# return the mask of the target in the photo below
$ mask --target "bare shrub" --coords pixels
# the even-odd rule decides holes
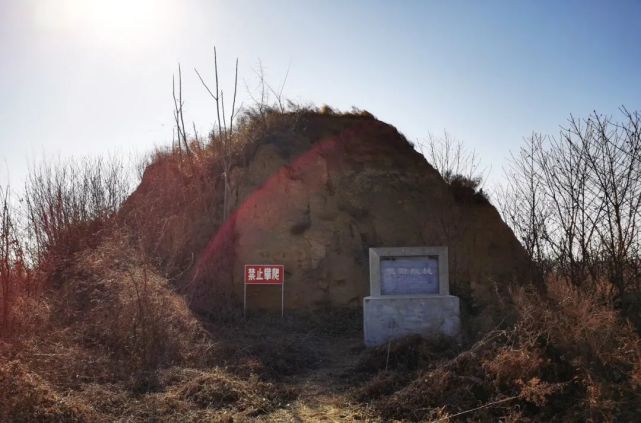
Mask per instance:
[[[191,154],[191,152],[187,139],[188,134],[185,128],[183,108],[184,108],[184,103],[182,97],[182,74],[180,65],[178,65],[178,98],[176,95],[176,87],[175,76],[172,80],[172,92],[174,107],[174,112],[175,130],[174,135],[178,137],[172,145],[172,149],[176,147],[181,154],[183,146],[187,154]],[[194,136],[197,136],[195,132]]]
[[[445,131],[442,137],[429,133],[426,143],[419,142],[417,148],[450,186],[457,201],[465,201],[474,200],[480,203],[489,203],[488,194],[482,189],[486,174],[480,167],[480,162],[475,151],[467,150],[461,141],[455,139]]]
[[[144,256],[130,241],[124,233],[116,231],[113,235],[106,237],[96,248],[85,251],[76,256],[74,265],[66,275],[68,281],[59,295],[57,313],[62,322],[76,328],[78,334],[82,334],[84,341],[107,351],[112,358],[126,361],[126,370],[144,373],[177,361],[196,359],[201,346],[199,342],[203,334],[199,324],[191,314],[183,298],[175,294],[166,280],[153,271]],[[84,316],[81,323],[76,322],[78,314]]]
[[[457,180],[465,180],[470,187],[475,190],[481,187],[483,180],[483,172],[480,168],[480,163],[475,151],[471,151],[467,150],[461,141],[454,139],[449,133],[445,132],[442,137],[429,133],[425,144],[421,143],[419,147],[429,162],[441,175],[449,185]]]
[[[215,84],[213,93],[196,69],[195,72],[203,85],[214,101],[216,106],[216,125],[210,135],[211,144],[219,150],[219,156],[222,162],[223,171],[221,176],[223,177],[224,183],[223,212],[224,219],[227,220],[230,211],[231,191],[231,177],[230,173],[232,162],[234,129],[233,128],[237,112],[236,107],[238,72],[238,59],[236,59],[235,66],[235,77],[230,116],[228,122],[225,113],[225,105],[224,92],[219,86],[219,78],[216,47],[214,47],[214,70]]]
[[[547,204],[543,196],[543,176],[539,170],[537,158],[544,138],[538,134],[534,134],[526,140],[526,146],[521,147],[516,155],[512,156],[510,165],[506,171],[507,185],[497,197],[499,206],[505,220],[520,238],[529,257],[537,263],[541,264],[546,256],[544,248],[545,230],[545,220],[548,213]]]
[[[35,265],[48,272],[57,271],[73,254],[85,246],[89,246],[107,221],[115,214],[130,192],[130,180],[124,165],[119,159],[86,158],[79,160],[71,160],[55,164],[43,163],[31,169],[27,182],[24,196],[26,223],[28,231],[30,255]]]
[[[200,408],[217,409],[234,406],[244,411],[245,416],[254,417],[269,412],[296,398],[296,393],[292,390],[266,382],[261,381],[254,375],[247,378],[239,378],[218,368],[214,368],[207,371],[199,372],[189,378],[176,392],[178,397],[194,404]]]
[[[24,302],[22,297],[34,293],[33,275],[27,264],[23,246],[23,241],[20,237],[15,216],[15,209],[11,204],[9,187],[4,189],[0,186],[0,311],[0,335],[6,336],[11,334],[16,329],[16,324],[20,324],[21,317],[17,311],[19,304]]]
[[[585,119],[570,117],[567,127],[562,129],[557,137],[535,134],[527,139],[527,144],[513,158],[507,173],[507,186],[500,197],[503,216],[522,240],[531,258],[547,272],[552,271],[576,285],[594,285],[605,279],[611,284],[611,288],[623,302],[627,296],[641,291],[641,234],[638,223],[641,217],[641,114],[621,108],[622,120],[618,121],[595,112]]]
[[[221,373],[215,373],[211,374],[206,374],[192,380],[189,384],[182,386],[179,392],[179,396],[192,402],[203,408],[220,408],[236,402],[242,398],[244,390],[241,383],[228,376]]]
[[[618,313],[602,303],[598,298],[575,287],[567,282],[551,281],[548,295],[535,290],[522,288],[513,292],[512,297],[519,316],[515,324],[489,333],[454,357],[430,356],[429,347],[420,353],[424,358],[415,370],[397,369],[378,374],[353,393],[361,401],[373,401],[385,419],[427,420],[436,413],[446,413],[449,417],[462,416],[475,421],[495,421],[519,414],[523,420],[547,421],[553,418],[568,421],[628,421],[639,412],[641,389],[637,379],[641,365],[641,343],[638,334]],[[409,353],[403,349],[390,353],[390,360]],[[411,350],[415,343],[400,342]]]

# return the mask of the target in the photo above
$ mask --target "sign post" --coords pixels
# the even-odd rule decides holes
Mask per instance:
[[[244,269],[244,315],[246,315],[247,303],[247,285],[281,285],[281,317],[284,317],[284,265],[265,265],[245,264]]]

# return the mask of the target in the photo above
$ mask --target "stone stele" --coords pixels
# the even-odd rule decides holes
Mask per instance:
[[[414,334],[426,336],[443,335],[457,338],[460,334],[460,312],[459,297],[449,295],[448,247],[401,247],[399,248],[369,248],[370,282],[370,296],[364,297],[364,341],[366,346],[370,347],[383,344],[393,339]]]

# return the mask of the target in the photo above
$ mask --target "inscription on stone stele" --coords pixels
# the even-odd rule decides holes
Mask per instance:
[[[380,264],[381,278],[381,295],[413,295],[422,294],[432,295],[439,294],[439,264],[438,256],[416,256],[414,257],[389,257],[381,258]]]
[[[460,306],[458,297],[449,295],[448,250],[447,246],[424,246],[422,247],[378,247],[369,249],[370,265],[370,296],[363,298],[364,328],[364,340],[366,347],[376,346],[404,336],[416,334],[424,336],[441,335],[456,337],[460,336]]]

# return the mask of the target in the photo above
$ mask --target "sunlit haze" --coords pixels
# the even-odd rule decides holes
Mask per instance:
[[[122,50],[142,48],[147,47],[154,42],[168,26],[170,18],[178,19],[176,7],[171,5],[166,1],[140,0],[135,1],[119,0],[44,0],[37,2],[33,2],[33,11],[34,29],[40,32],[49,33],[55,36],[63,35],[69,39],[97,47],[112,47]]]
[[[0,143],[1,147],[0,184],[21,185],[29,164],[42,158],[114,153],[132,156],[172,142],[172,115],[171,82],[179,62],[183,69],[185,117],[204,133],[213,126],[215,108],[193,71],[194,67],[212,81],[213,45],[217,45],[223,89],[232,90],[234,58],[239,57],[240,101],[251,104],[249,92],[257,87],[256,72],[261,61],[269,83],[279,87],[288,72],[284,94],[300,103],[328,104],[344,111],[354,106],[370,111],[380,119],[394,125],[412,141],[424,139],[429,131],[440,134],[444,129],[479,153],[485,167],[492,167],[491,181],[500,181],[505,160],[532,131],[555,132],[570,114],[583,116],[595,109],[612,115],[622,105],[638,110],[641,97],[641,2],[599,2],[344,2],[121,0],[0,0]]]

